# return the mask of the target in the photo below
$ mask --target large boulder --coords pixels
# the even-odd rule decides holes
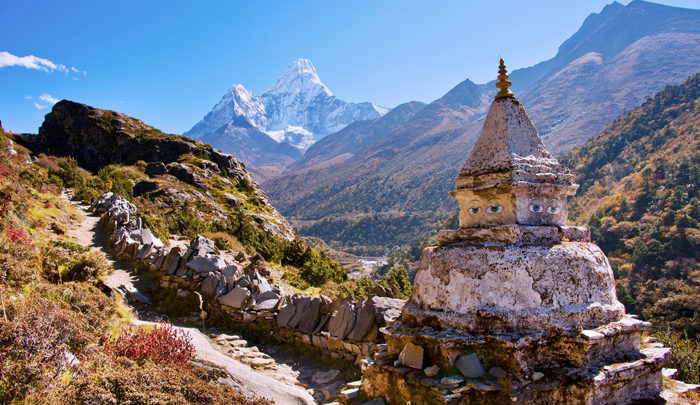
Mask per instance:
[[[156,181],[147,180],[143,180],[134,185],[133,189],[133,193],[134,197],[144,196],[155,191],[159,188],[160,184]]]
[[[206,295],[214,296],[222,293],[226,290],[224,289],[225,283],[225,278],[221,274],[216,272],[212,272],[205,278],[201,285],[201,292]]]
[[[322,305],[322,301],[317,297],[313,297],[310,302],[308,309],[303,315],[304,315],[299,324],[298,329],[303,332],[309,333],[313,332],[316,326],[320,319],[321,314],[320,309]]]
[[[250,291],[244,288],[234,288],[229,292],[219,298],[219,302],[223,305],[231,307],[236,309],[240,309],[244,307],[251,296]]]
[[[284,327],[288,326],[289,321],[294,317],[296,310],[296,306],[294,305],[293,298],[289,296],[285,296],[280,299],[279,311],[277,317],[277,323],[278,327]]]
[[[260,300],[260,297],[258,297],[257,302],[253,308],[254,310],[259,311],[270,311],[274,309],[277,305],[279,301],[279,298],[268,298],[264,300]]]
[[[324,300],[324,304],[321,310],[322,313],[327,313],[331,314],[337,311],[344,305],[347,303],[352,302],[352,297],[344,297],[333,300],[326,296],[321,295],[322,299]]]
[[[143,228],[141,229],[137,229],[130,232],[129,235],[131,238],[139,242],[144,245],[152,245],[155,247],[163,247],[164,245],[162,241],[158,238],[147,228]]]
[[[326,329],[327,324],[331,317],[331,314],[321,314],[319,321],[315,328],[313,332],[315,334],[317,334]]]
[[[455,362],[455,366],[465,377],[470,378],[482,378],[485,374],[485,370],[477,354],[475,353],[469,353],[460,355]]]
[[[145,174],[151,177],[168,173],[165,165],[163,162],[151,162],[146,165],[145,172]]]
[[[311,297],[301,297],[295,301],[295,313],[293,318],[289,321],[287,325],[291,328],[297,328],[303,319],[307,316],[310,309],[311,303]]]
[[[400,316],[402,309],[406,303],[406,300],[376,296],[369,299],[374,310],[376,323],[380,327],[390,325]]]
[[[169,170],[169,174],[173,175],[175,177],[179,180],[197,187],[204,187],[206,183],[205,179],[198,173],[197,173],[193,167],[188,164],[184,163],[180,163],[171,167]]]
[[[348,335],[354,326],[355,322],[355,305],[350,302],[346,302],[332,315],[329,321],[328,326],[329,333],[333,336],[343,339]]]
[[[214,241],[205,237],[206,236],[198,235],[191,242],[189,248],[193,255],[200,256],[205,256],[211,254],[219,254],[219,252],[215,245]]]
[[[209,272],[220,271],[226,267],[226,263],[224,261],[220,256],[216,255],[206,257],[200,256],[195,256],[190,259],[187,263],[187,267],[198,273],[205,273]]]
[[[221,272],[225,279],[227,288],[233,288],[238,281],[242,278],[244,274],[241,266],[237,264],[233,264],[227,266],[223,268]]]
[[[163,262],[161,268],[165,273],[169,275],[174,273],[178,268],[180,263],[181,253],[181,248],[176,246],[170,249]]]
[[[422,347],[409,342],[404,347],[400,353],[398,360],[400,364],[416,369],[422,369],[423,365],[424,355],[424,350]]]
[[[347,337],[352,340],[359,341],[369,333],[375,325],[375,310],[371,300],[367,300],[358,305],[357,314],[355,320],[355,325]]]

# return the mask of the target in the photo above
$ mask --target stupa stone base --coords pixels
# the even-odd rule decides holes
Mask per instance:
[[[463,241],[441,246],[429,246],[423,252],[415,279],[414,293],[402,313],[401,322],[411,326],[429,326],[439,330],[457,329],[472,333],[483,333],[501,330],[519,332],[549,330],[563,331],[594,327],[621,319],[625,308],[616,298],[613,274],[605,255],[595,244],[584,242],[573,242],[526,244],[511,244],[495,242]],[[486,236],[506,233],[519,235],[526,234],[521,226],[504,226],[481,230]],[[556,227],[541,227],[540,233],[555,233]]]
[[[429,327],[412,328],[400,323],[382,329],[387,339],[387,347],[363,364],[361,394],[366,400],[382,396],[388,404],[456,404],[504,403],[542,404],[624,404],[657,397],[661,390],[662,378],[661,370],[668,361],[671,349],[659,347],[641,348],[641,334],[650,328],[650,324],[626,316],[621,320],[589,330],[582,330],[571,334],[549,333],[471,335],[458,330],[435,330]],[[461,354],[475,353],[487,371],[497,367],[506,372],[498,378],[487,373],[483,377],[465,378],[457,384],[441,382],[441,377],[459,374],[454,363]],[[424,349],[423,369],[415,369],[400,364],[399,354],[409,342]],[[439,365],[441,373],[429,379],[423,370],[431,365]]]

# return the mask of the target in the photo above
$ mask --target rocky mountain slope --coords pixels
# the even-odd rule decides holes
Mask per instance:
[[[286,171],[297,171],[323,165],[338,163],[348,159],[355,153],[374,144],[413,116],[425,107],[425,103],[414,101],[399,105],[380,118],[356,121],[337,132],[329,135],[315,143],[307,150],[301,158],[295,161],[288,167]]]
[[[294,231],[284,218],[273,207],[247,171],[242,163],[232,156],[225,154],[198,140],[164,133],[138,120],[117,112],[99,109],[62,99],[46,117],[37,136],[25,136],[25,142],[36,151],[58,156],[71,156],[81,166],[93,172],[108,171],[116,165],[141,167],[143,173],[132,173],[133,195],[149,197],[162,212],[158,213],[153,209],[153,216],[176,210],[192,211],[203,221],[226,221],[232,215],[252,221],[260,230],[286,240],[294,239]]]
[[[274,85],[261,95],[249,91],[239,84],[232,87],[205,117],[183,135],[200,139],[228,153],[232,153],[251,166],[279,163],[288,163],[301,156],[304,151],[315,142],[355,121],[376,119],[388,111],[371,103],[351,103],[338,99],[321,81],[312,63],[307,59],[299,59],[290,65]]]
[[[262,184],[282,213],[292,220],[304,220],[301,234],[320,237],[337,247],[355,247],[358,253],[370,245],[374,253],[417,239],[421,233],[428,232],[456,206],[447,193],[453,186],[453,180],[480,131],[486,108],[496,90],[492,85],[477,85],[466,79],[441,98],[431,103],[389,134],[340,163],[298,172],[291,172]],[[563,44],[554,58],[530,68],[513,71],[511,77],[517,96],[526,108],[551,151],[560,153],[582,144],[622,112],[639,104],[669,83],[679,83],[700,68],[700,11],[670,7],[634,0],[627,7],[614,2],[597,14],[589,16],[577,33]],[[362,242],[343,234],[347,224],[371,217],[371,225]],[[372,236],[373,229],[392,229],[389,239],[382,231]],[[413,224],[412,218],[419,218],[419,227]]]
[[[623,115],[607,126],[601,133],[561,159],[563,164],[573,168],[581,187],[579,194],[570,205],[572,217],[576,223],[589,225],[593,238],[608,256],[619,280],[618,295],[631,313],[638,313],[661,328],[668,326],[697,337],[700,331],[700,72],[678,86],[669,86],[639,107]]]

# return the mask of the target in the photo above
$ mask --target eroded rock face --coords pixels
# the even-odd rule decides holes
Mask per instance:
[[[463,329],[468,332],[494,331],[500,329],[512,331],[545,330],[566,330],[581,327],[591,328],[622,318],[625,308],[617,301],[612,270],[603,252],[594,243],[559,243],[552,246],[517,246],[511,245],[475,246],[460,244],[425,248],[415,280],[414,293],[402,316],[402,321],[418,325],[438,322],[442,327]]]

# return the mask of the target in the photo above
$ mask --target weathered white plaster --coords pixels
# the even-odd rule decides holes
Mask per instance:
[[[621,318],[625,308],[617,301],[612,271],[604,253],[592,243],[570,242],[544,246],[523,246],[494,244],[472,245],[459,243],[438,247],[429,247],[424,250],[416,277],[413,295],[410,301],[415,308],[414,314],[420,318],[423,310],[431,317],[437,316],[446,327],[454,327],[467,331],[480,331],[506,329],[518,330],[592,328]],[[479,316],[493,318],[491,322],[478,321]]]

